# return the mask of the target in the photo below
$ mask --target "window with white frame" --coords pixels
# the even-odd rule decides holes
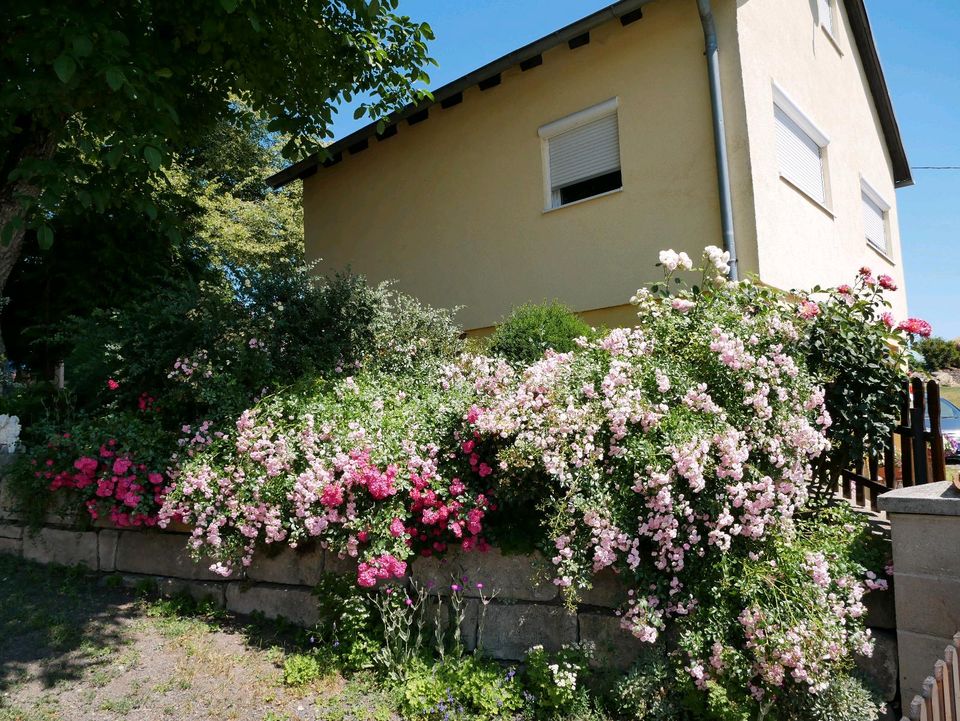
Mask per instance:
[[[537,131],[541,139],[542,158],[544,173],[544,208],[548,210],[620,189],[622,185],[620,158],[617,97],[543,126]]]
[[[834,4],[835,0],[818,0],[818,12],[820,25],[832,36],[834,35],[835,8]]]
[[[868,243],[884,254],[889,254],[888,218],[890,206],[883,199],[866,181],[861,179],[861,194],[865,236]]]
[[[808,196],[822,205],[826,205],[828,198],[828,185],[826,175],[825,160],[826,150],[829,140],[781,89],[774,85],[774,114],[776,133],[776,147],[779,172],[784,179]]]

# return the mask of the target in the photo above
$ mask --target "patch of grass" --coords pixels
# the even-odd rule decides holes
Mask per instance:
[[[94,672],[90,678],[90,682],[94,687],[101,688],[105,686],[110,682],[112,676],[108,671],[100,669]]]
[[[316,698],[316,717],[325,721],[387,721],[398,718],[396,703],[392,695],[371,675],[359,672],[336,688],[335,693]]]
[[[31,706],[27,708],[21,707],[10,707],[0,706],[0,721],[58,721],[59,717],[57,713],[57,704],[56,700],[46,697],[42,697]]]

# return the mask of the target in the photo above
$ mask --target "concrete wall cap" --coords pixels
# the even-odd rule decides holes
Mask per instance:
[[[928,515],[960,516],[960,493],[951,482],[940,482],[897,489],[883,494],[878,499],[879,508],[888,513]]]

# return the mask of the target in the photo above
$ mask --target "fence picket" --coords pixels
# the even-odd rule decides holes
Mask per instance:
[[[900,412],[900,425],[894,429],[882,450],[883,474],[881,478],[879,454],[872,454],[856,463],[854,467],[842,472],[840,482],[840,495],[858,506],[877,510],[877,497],[887,490],[946,480],[946,470],[943,439],[940,421],[940,398],[939,385],[933,380],[924,383],[919,377],[907,380]],[[896,480],[896,452],[898,442],[901,456],[901,480]],[[864,461],[867,465],[866,475],[864,471]],[[960,696],[960,686],[955,694]],[[955,720],[960,721],[960,711]]]

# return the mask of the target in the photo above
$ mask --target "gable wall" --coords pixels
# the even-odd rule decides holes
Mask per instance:
[[[313,175],[304,182],[305,221],[308,256],[321,259],[320,268],[328,272],[350,266],[375,281],[397,279],[399,288],[433,305],[464,306],[459,319],[467,329],[493,325],[519,303],[557,298],[601,324],[629,323],[633,313],[623,305],[641,283],[654,277],[657,250],[670,247],[698,256],[706,244],[720,244],[715,166],[702,30],[693,0],[659,0],[644,7],[644,18],[625,27],[615,20],[592,31],[590,44],[572,51],[563,45],[544,54],[542,65],[522,74],[518,67],[504,73],[501,85],[482,92],[475,87],[464,92],[463,103],[446,110],[431,108],[429,120],[411,127],[403,122],[398,134]],[[620,134],[624,191],[544,213],[539,127],[614,96],[619,97]],[[735,166],[738,204],[750,202],[742,101],[732,96],[728,128]],[[736,86],[738,54],[726,55],[725,82]],[[725,30],[734,41],[733,0],[723,3],[730,17]],[[756,267],[755,254],[744,240],[746,268]],[[752,213],[743,212],[748,232],[752,231]]]

